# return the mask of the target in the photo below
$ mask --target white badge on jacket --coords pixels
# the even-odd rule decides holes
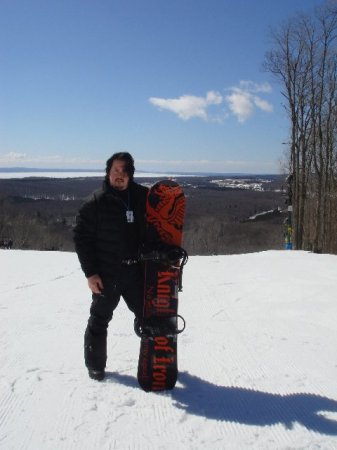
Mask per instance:
[[[133,223],[134,221],[134,214],[132,210],[127,210],[126,213],[127,222],[129,223]]]

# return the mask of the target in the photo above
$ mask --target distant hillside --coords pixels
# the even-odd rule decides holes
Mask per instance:
[[[181,177],[177,180],[183,185],[187,199],[184,241],[184,245],[190,254],[208,255],[213,254],[228,254],[248,252],[270,249],[279,249],[283,247],[284,198],[282,194],[283,177],[274,175],[268,176],[246,175],[242,177]],[[2,214],[0,221],[0,237],[11,238],[14,243],[13,247],[42,250],[60,250],[73,251],[72,230],[77,212],[82,202],[102,185],[102,177],[76,178],[59,178],[35,177],[34,178],[0,179],[0,203]],[[270,220],[253,221],[248,219],[259,214],[276,209],[281,212]],[[137,182],[150,186],[155,182],[156,178],[145,178],[138,178]]]

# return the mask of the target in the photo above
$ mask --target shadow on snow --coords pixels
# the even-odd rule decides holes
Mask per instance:
[[[270,426],[280,423],[290,430],[295,423],[299,423],[309,430],[329,435],[337,435],[337,421],[325,417],[323,413],[337,413],[337,401],[332,399],[309,393],[303,393],[282,395],[236,387],[218,386],[186,372],[181,372],[179,376],[178,383],[174,390],[169,393],[175,402],[175,406],[187,413],[215,420],[234,422],[242,424],[260,426]],[[117,382],[133,388],[138,388],[137,378],[127,375],[112,373],[107,373],[106,381]]]

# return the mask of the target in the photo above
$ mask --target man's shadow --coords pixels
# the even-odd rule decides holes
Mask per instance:
[[[175,403],[176,407],[190,414],[215,420],[233,422],[241,424],[260,426],[269,426],[281,423],[287,428],[292,428],[294,423],[299,423],[309,430],[324,434],[337,436],[337,401],[326,397],[308,393],[304,393],[281,395],[237,387],[225,386],[218,386],[186,372],[179,373],[178,383],[175,388],[170,394]],[[139,386],[135,377],[114,373],[107,373],[107,381],[120,383],[135,388]],[[336,413],[336,420],[329,419],[322,414]]]

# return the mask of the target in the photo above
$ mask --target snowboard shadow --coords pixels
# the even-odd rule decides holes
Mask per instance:
[[[296,422],[311,430],[323,434],[337,436],[337,401],[326,397],[308,393],[303,393],[282,395],[236,387],[218,386],[186,372],[181,372],[179,376],[179,382],[171,394],[176,403],[176,407],[183,410],[187,413],[215,420],[234,422],[242,424],[260,426],[269,426],[281,423],[287,428],[291,429]],[[325,413],[336,413],[336,420],[329,419],[323,415]]]
[[[298,393],[283,395],[264,392],[232,386],[219,386],[211,383],[187,372],[180,372],[177,385],[170,393],[171,397],[175,402],[175,406],[189,414],[203,417],[207,419],[231,422],[255,426],[270,426],[282,423],[286,428],[291,429],[296,422],[309,430],[328,435],[337,436],[337,401],[326,397],[308,393]],[[105,382],[116,382],[132,388],[140,389],[136,377],[107,371]],[[336,414],[336,420],[330,419],[323,414]]]

